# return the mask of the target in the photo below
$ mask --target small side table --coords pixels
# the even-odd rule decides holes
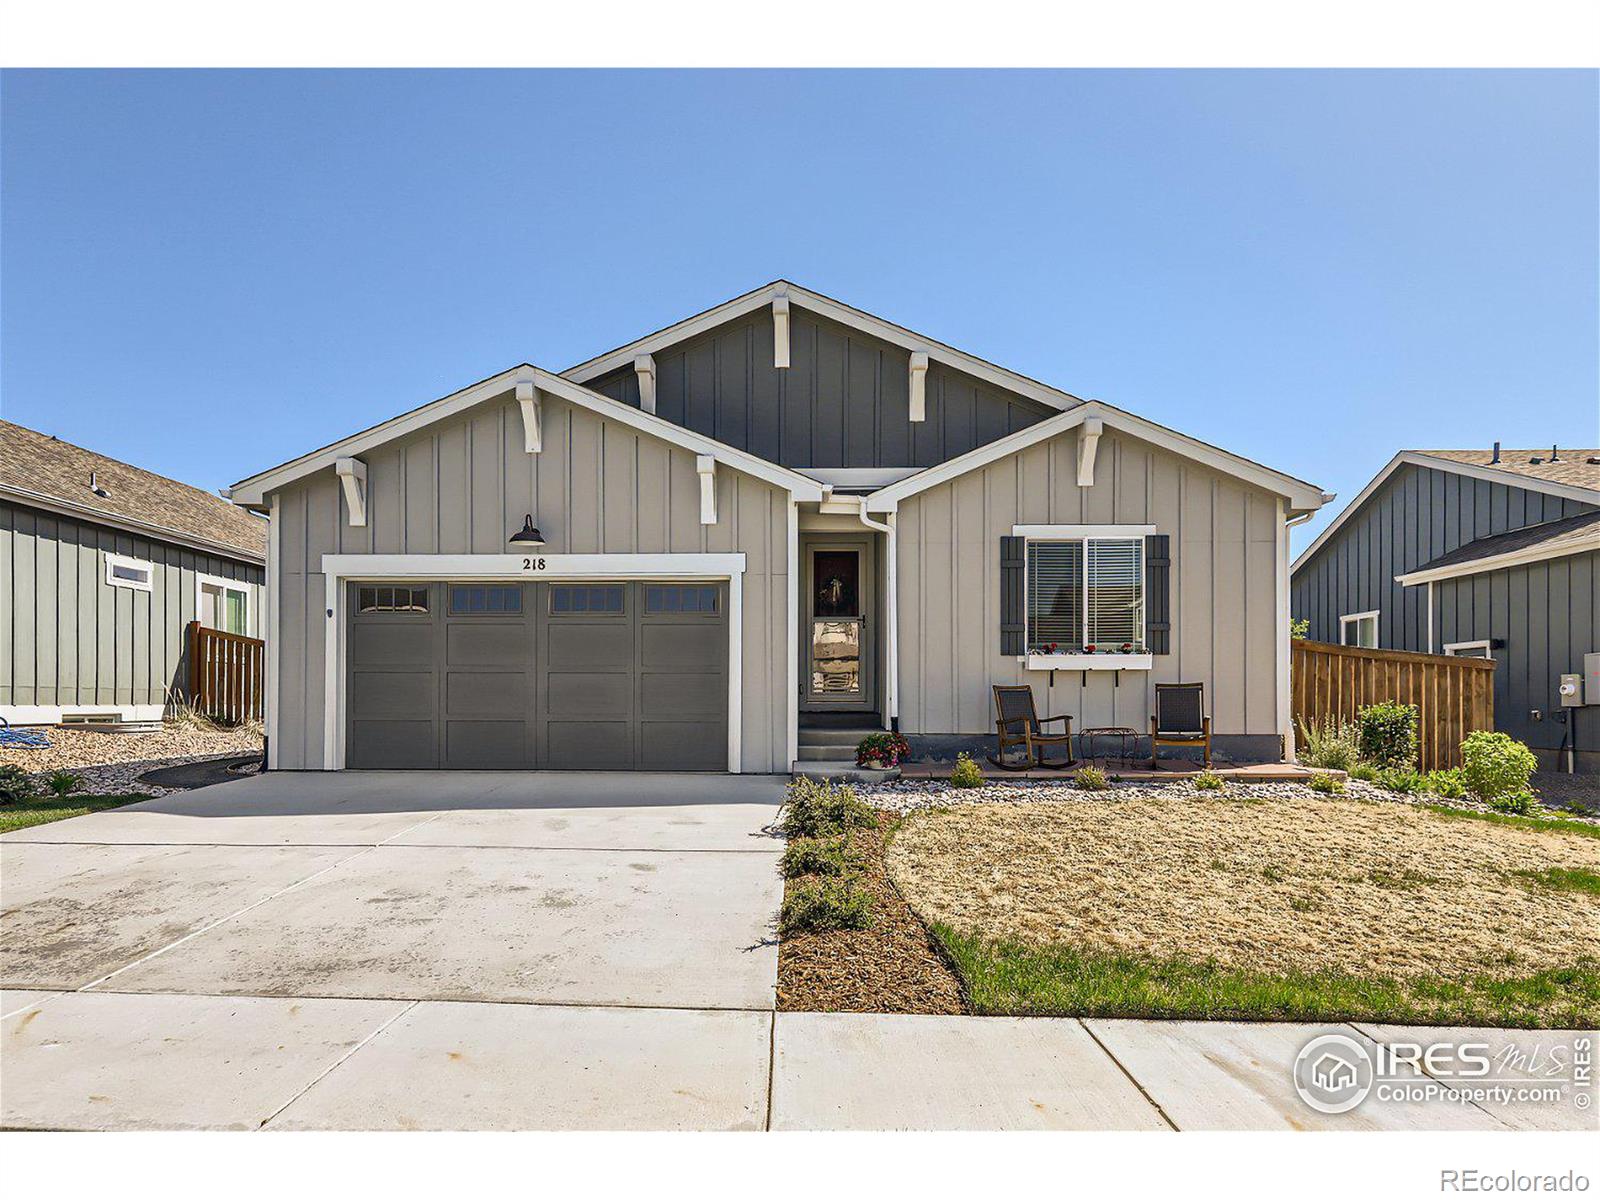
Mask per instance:
[[[1092,764],[1097,757],[1102,757],[1102,761],[1109,763],[1112,756],[1097,756],[1094,752],[1094,738],[1118,738],[1118,753],[1115,757],[1125,769],[1131,764],[1133,752],[1137,751],[1137,730],[1125,727],[1093,727],[1081,730],[1079,734],[1079,759]]]

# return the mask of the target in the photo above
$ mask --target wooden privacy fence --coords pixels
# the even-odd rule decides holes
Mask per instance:
[[[1306,640],[1293,640],[1291,661],[1293,713],[1297,734],[1302,727],[1319,725],[1331,717],[1353,723],[1361,707],[1383,701],[1413,704],[1419,709],[1419,769],[1426,771],[1460,765],[1459,744],[1470,732],[1493,729],[1493,687],[1495,663],[1488,659],[1434,655],[1392,650],[1367,649]]]
[[[190,703],[196,710],[214,719],[233,724],[261,718],[264,669],[264,644],[262,640],[214,630],[194,620],[189,626],[190,670]]]

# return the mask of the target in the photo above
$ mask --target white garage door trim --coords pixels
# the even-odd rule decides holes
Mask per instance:
[[[516,580],[637,580],[726,581],[728,585],[728,771],[741,771],[742,685],[742,579],[746,562],[744,553],[718,554],[684,553],[680,554],[531,554],[527,555],[327,554],[322,556],[328,626],[325,643],[324,718],[324,770],[342,770],[345,763],[346,584],[365,581]]]

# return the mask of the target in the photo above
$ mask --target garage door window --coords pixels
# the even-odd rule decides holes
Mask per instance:
[[[359,587],[357,595],[359,613],[399,612],[414,613],[425,613],[429,611],[428,591],[426,587],[376,585]]]
[[[716,615],[718,587],[706,585],[688,586],[648,586],[645,590],[645,612],[651,615],[674,613]]]
[[[577,586],[565,585],[550,587],[550,611],[552,615],[595,614],[622,614],[624,610],[624,589],[620,586]]]
[[[452,585],[449,590],[449,614],[454,615],[516,615],[522,612],[522,589],[518,586],[468,586]]]

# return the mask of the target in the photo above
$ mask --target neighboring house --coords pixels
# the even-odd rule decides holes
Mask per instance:
[[[1309,622],[1309,638],[1352,645],[1444,654],[1468,654],[1495,659],[1495,718],[1497,727],[1532,746],[1546,765],[1591,729],[1588,745],[1578,740],[1576,762],[1586,770],[1600,769],[1600,721],[1577,726],[1562,713],[1558,690],[1561,674],[1583,672],[1583,654],[1600,650],[1600,451],[1593,449],[1502,450],[1401,451],[1294,562],[1292,614]]]
[[[160,719],[170,699],[186,690],[188,676],[187,624],[197,618],[213,628],[260,636],[267,523],[212,494],[8,422],[0,421],[0,716],[16,725],[76,721],[148,722]]]
[[[1155,681],[1202,681],[1221,753],[1275,759],[1289,730],[1288,522],[1321,506],[1321,489],[1102,403],[1083,400],[781,280],[561,373],[524,364],[233,486],[234,502],[271,515],[268,735],[274,768],[404,767],[680,768],[785,773],[800,753],[872,728],[898,727],[925,753],[993,741],[991,684],[1030,682],[1044,712],[1073,714],[1077,727],[1119,725],[1148,732]]]

